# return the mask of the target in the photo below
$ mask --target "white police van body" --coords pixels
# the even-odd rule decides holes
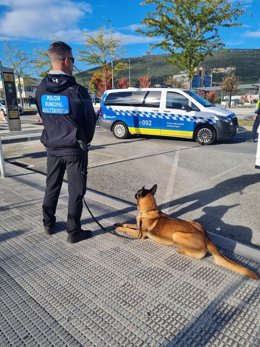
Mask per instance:
[[[225,109],[215,106],[195,93],[194,91],[171,88],[130,88],[126,89],[120,89],[108,90],[103,94],[101,102],[101,109],[99,121],[101,126],[112,131],[115,137],[120,138],[125,138],[129,135],[140,134],[148,135],[167,136],[194,139],[201,144],[211,144],[218,140],[223,140],[235,135],[238,127],[237,120],[235,114]]]

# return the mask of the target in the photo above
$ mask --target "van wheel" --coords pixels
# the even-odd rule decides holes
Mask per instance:
[[[195,131],[194,137],[195,141],[202,145],[208,145],[213,144],[216,140],[216,132],[214,128],[212,126],[208,125],[199,125]]]
[[[124,123],[120,121],[120,122],[115,123],[112,128],[113,135],[117,138],[120,139],[124,139],[128,137],[129,135],[129,131],[127,127]]]

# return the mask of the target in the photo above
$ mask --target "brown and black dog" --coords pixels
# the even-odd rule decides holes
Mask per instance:
[[[157,185],[155,185],[149,190],[145,189],[145,187],[137,191],[135,196],[137,200],[138,213],[136,218],[137,224],[115,224],[117,232],[125,233],[131,236],[142,239],[149,238],[158,243],[164,245],[173,245],[178,247],[180,253],[191,257],[195,259],[201,259],[206,255],[207,251],[214,256],[215,263],[231,270],[247,276],[251,278],[259,280],[259,276],[255,273],[247,268],[232,261],[223,256],[218,250],[214,244],[210,241],[206,232],[202,225],[196,222],[176,219],[171,218],[158,209],[154,196],[157,189]]]

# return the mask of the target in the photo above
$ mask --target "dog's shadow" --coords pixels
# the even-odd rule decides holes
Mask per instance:
[[[160,205],[160,209],[168,208],[166,209],[180,207],[178,211],[179,212],[175,212],[175,217],[181,216],[189,212],[202,208],[209,205],[214,202],[227,196],[234,193],[238,193],[243,194],[244,189],[252,185],[258,184],[260,181],[260,174],[249,174],[231,178],[217,184],[214,187],[197,192],[187,195],[181,197]]]
[[[238,204],[227,206],[223,205],[211,207],[204,207],[202,211],[206,214],[195,220],[204,226],[206,230],[211,231],[225,237],[227,237],[242,243],[251,244],[252,236],[252,230],[247,227],[239,225],[231,225],[224,222],[223,219],[224,216],[230,209],[240,205]]]

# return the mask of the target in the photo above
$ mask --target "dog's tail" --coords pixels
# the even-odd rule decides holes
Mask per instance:
[[[206,245],[207,249],[213,256],[216,264],[217,264],[224,267],[241,274],[249,277],[253,279],[259,280],[260,278],[257,274],[243,266],[230,260],[221,254],[213,243],[208,239]]]

